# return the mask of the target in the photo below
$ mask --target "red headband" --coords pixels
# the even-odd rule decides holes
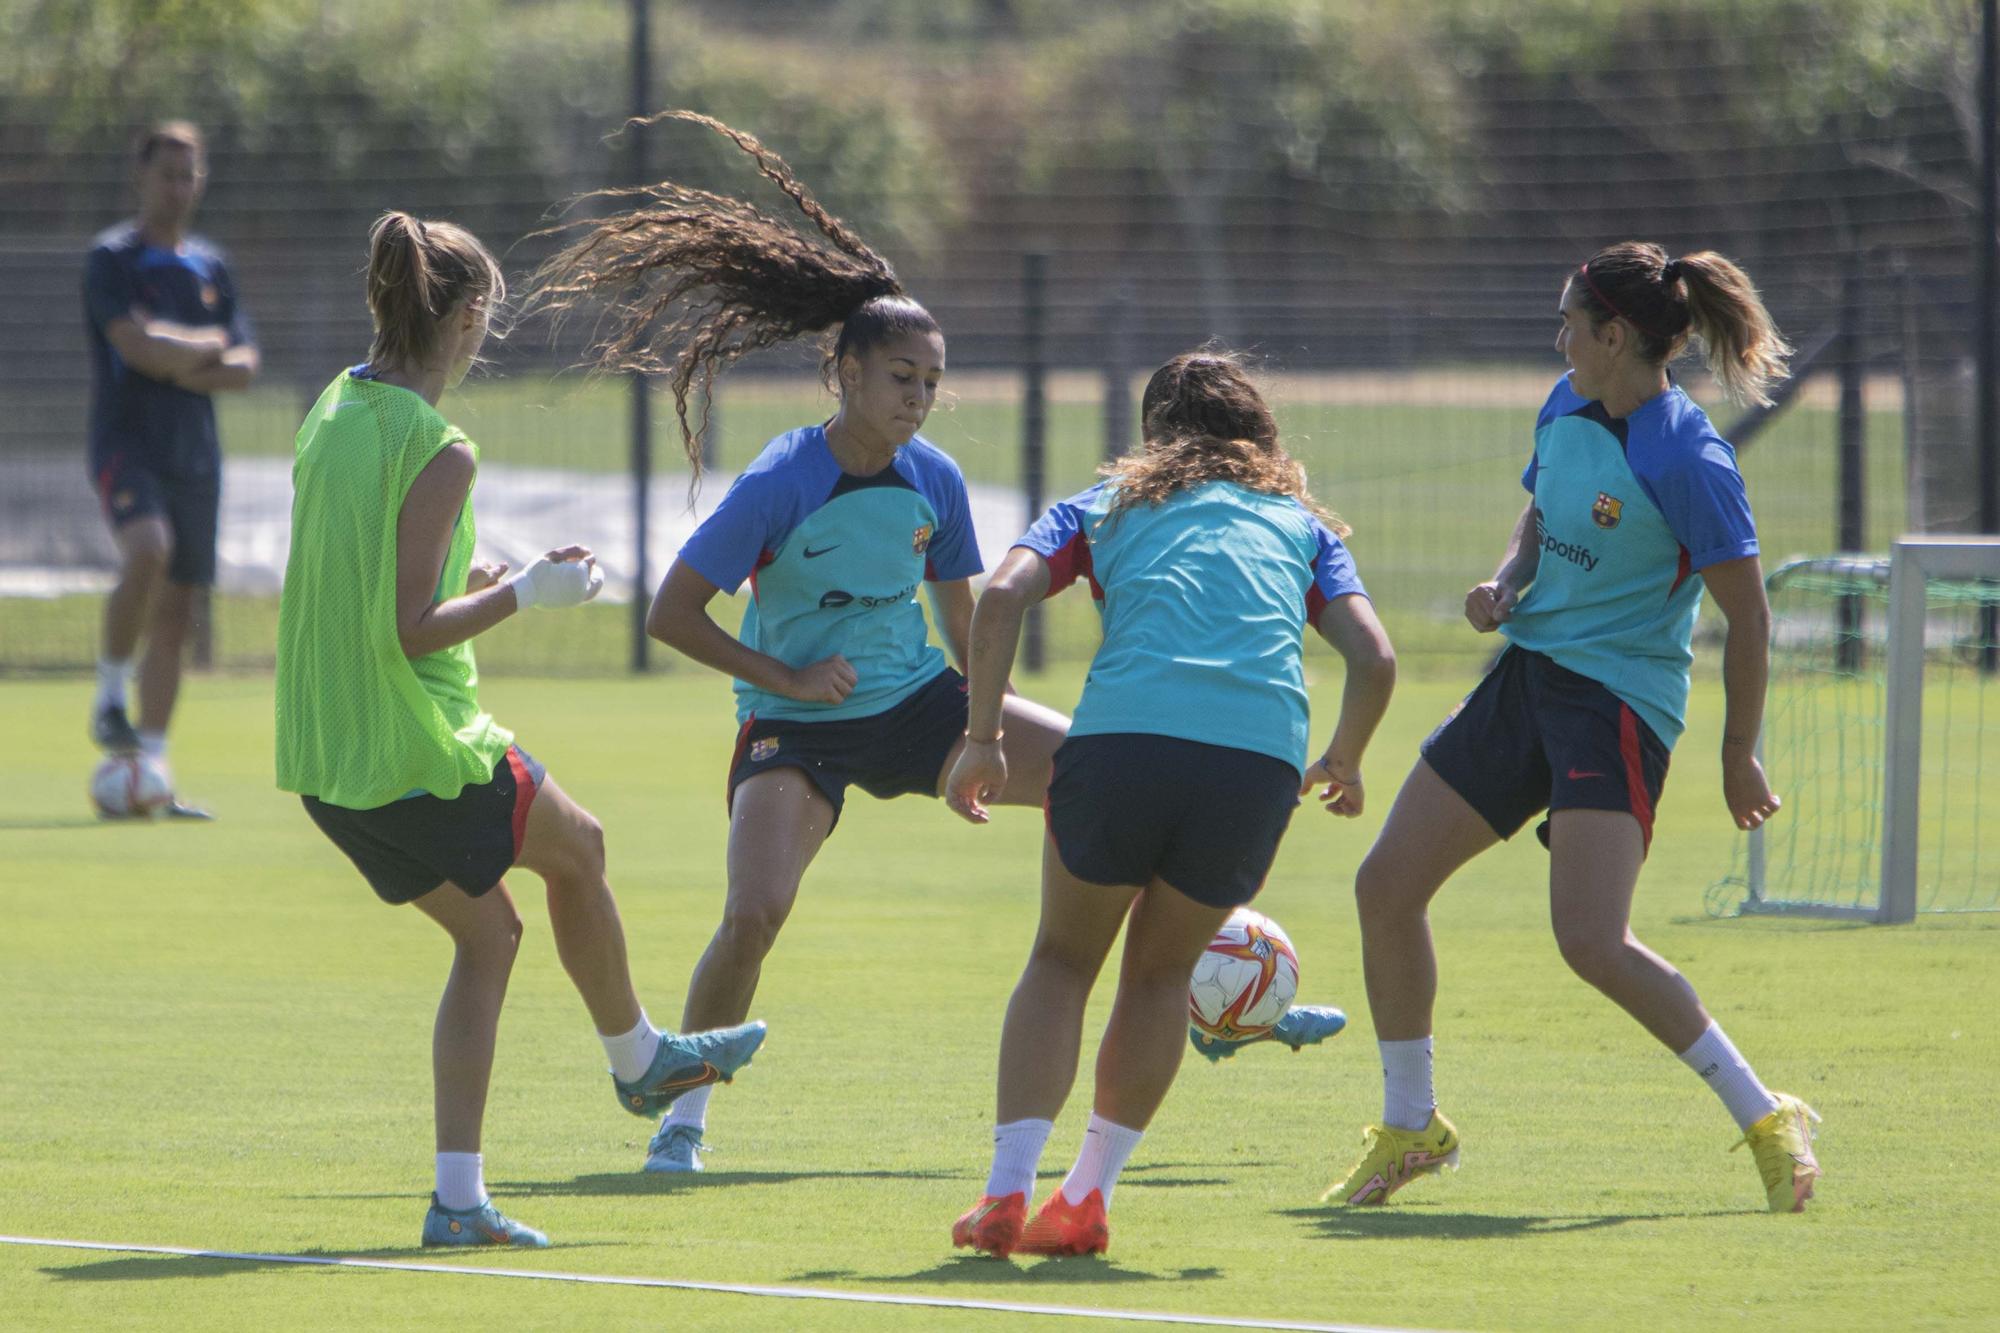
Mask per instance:
[[[1625,319],[1636,328],[1650,336],[1664,338],[1672,336],[1655,329],[1627,315],[1617,307],[1599,287],[1590,274],[1588,260],[1579,269],[1580,274],[1597,300],[1616,317]]]

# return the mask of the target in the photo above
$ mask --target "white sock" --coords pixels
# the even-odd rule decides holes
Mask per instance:
[[[671,1105],[661,1123],[662,1129],[675,1125],[691,1126],[699,1130],[705,1130],[705,1113],[711,1095],[716,1085],[711,1083],[681,1094]]]
[[[1717,1024],[1712,1022],[1699,1039],[1679,1057],[1719,1096],[1742,1130],[1779,1108],[1777,1100],[1761,1082]]]
[[[100,657],[97,663],[97,679],[96,709],[101,710],[108,706],[124,707],[127,702],[127,682],[131,666],[131,659],[113,659]]]
[[[438,1152],[435,1159],[435,1189],[440,1206],[455,1211],[463,1211],[479,1207],[488,1198],[483,1181],[483,1155],[479,1153]]]
[[[1108,1210],[1117,1177],[1145,1132],[1120,1126],[1093,1113],[1089,1119],[1086,1135],[1078,1156],[1061,1188],[1065,1201],[1073,1205],[1082,1202],[1094,1189],[1102,1192],[1104,1204]]]
[[[632,1083],[644,1076],[650,1067],[659,1047],[661,1035],[651,1024],[642,1009],[638,1023],[631,1031],[618,1035],[599,1034],[615,1077],[623,1082]]]
[[[165,731],[151,730],[139,730],[137,734],[139,742],[140,753],[146,757],[164,764],[166,760],[168,744]]]
[[[1015,1193],[1032,1194],[1039,1161],[1053,1127],[1050,1120],[1029,1118],[995,1126],[994,1134],[994,1158],[985,1191],[988,1196],[1001,1197]]]
[[[1409,1130],[1421,1130],[1428,1126],[1435,1107],[1433,1076],[1433,1037],[1427,1036],[1421,1039],[1378,1042],[1384,1075],[1384,1125]]]

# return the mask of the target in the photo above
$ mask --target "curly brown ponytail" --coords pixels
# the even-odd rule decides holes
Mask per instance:
[[[1143,447],[1099,470],[1118,485],[1107,518],[1131,507],[1160,504],[1176,493],[1213,481],[1228,481],[1252,490],[1294,497],[1342,538],[1350,534],[1348,526],[1318,503],[1309,492],[1305,467],[1282,448],[1275,418],[1234,353],[1204,350],[1178,355],[1153,373],[1142,396]]]
[[[593,299],[604,304],[590,358],[596,369],[669,376],[687,458],[700,473],[699,430],[689,423],[690,390],[711,385],[719,371],[747,353],[840,328],[825,358],[829,375],[841,355],[866,349],[899,333],[939,331],[933,316],[906,295],[890,264],[823,207],[783,160],[754,137],[711,117],[688,111],[671,111],[628,123],[636,127],[671,119],[705,126],[735,144],[814,226],[816,238],[737,199],[665,181],[639,188],[599,190],[583,198],[634,202],[613,216],[568,222],[538,234],[575,237],[535,273],[531,304],[561,317]]]

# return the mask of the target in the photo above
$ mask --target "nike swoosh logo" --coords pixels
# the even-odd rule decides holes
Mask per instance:
[[[806,559],[813,559],[838,549],[841,544],[835,544],[814,551],[809,545],[804,548],[802,556]]]
[[[705,1085],[721,1079],[721,1071],[711,1063],[704,1061],[700,1071],[686,1078],[674,1080],[660,1084],[656,1091],[693,1088]]]
[[[1578,780],[1594,778],[1604,778],[1606,774],[1599,772],[1580,771],[1574,767],[1570,767],[1567,775],[1569,780]]]

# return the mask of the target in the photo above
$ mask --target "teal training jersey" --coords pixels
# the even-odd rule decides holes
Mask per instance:
[[[917,593],[924,582],[961,580],[982,571],[962,474],[949,457],[919,436],[899,450],[890,466],[865,478],[844,472],[833,457],[822,425],[792,431],[771,441],[682,547],[678,559],[727,593],[749,580],[752,597],[738,636],[745,645],[797,668],[841,653],[857,671],[857,686],[840,705],[800,702],[736,682],[738,720],[756,717],[828,721],[871,716],[893,707],[945,668],[944,656],[931,642]]]
[[[1522,478],[1539,511],[1537,577],[1500,631],[1511,641],[1599,682],[1631,707],[1670,749],[1685,727],[1692,636],[1703,588],[1701,569],[1759,553],[1755,527],[1733,450],[1714,429],[1705,413],[1676,385],[1649,400],[1624,419],[1610,418],[1600,403],[1579,398],[1565,377],[1555,388],[1538,418],[1534,454]]]
[[[1310,738],[1302,659],[1303,631],[1330,599],[1365,594],[1348,551],[1337,537],[1294,498],[1255,491],[1227,482],[1210,482],[1178,493],[1156,506],[1137,506],[1108,517],[1116,483],[1107,481],[1052,507],[1018,543],[1050,562],[1050,596],[1080,577],[1087,579],[1099,606],[1104,630],[1069,735],[1140,733],[1172,737],[1267,754],[1304,770]]]

